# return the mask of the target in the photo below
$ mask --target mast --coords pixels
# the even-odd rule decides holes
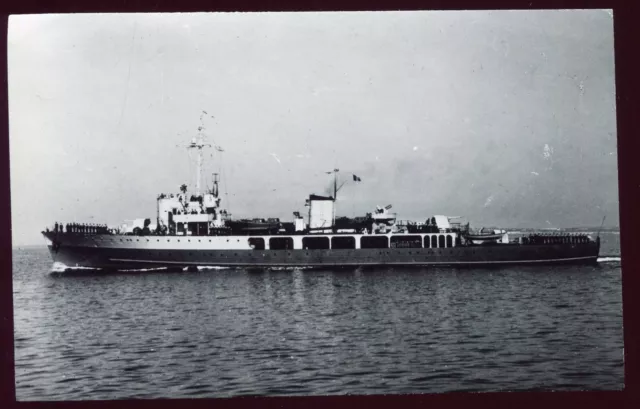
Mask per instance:
[[[202,149],[200,148],[198,149],[197,164],[196,187],[196,195],[199,196],[200,194],[200,184],[202,168]]]
[[[202,132],[204,128],[202,125],[198,127],[198,135],[192,139],[191,144],[186,148],[191,149],[197,149],[197,159],[196,176],[195,185],[196,195],[199,196],[200,194],[201,179],[202,167],[202,149],[205,147],[211,147],[211,144],[204,143],[204,137]]]
[[[327,174],[334,174],[334,183],[333,206],[332,217],[333,223],[331,227],[334,231],[335,229],[335,223],[336,213],[335,209],[337,198],[337,194],[340,189],[344,185],[344,181],[339,188],[337,185],[337,175],[339,171],[339,169],[333,169],[335,170],[324,172]]]
[[[343,187],[346,182],[343,182],[338,188],[337,181],[337,175],[339,171],[337,168],[332,171],[324,172],[327,174],[334,174],[334,186],[333,203],[334,201],[332,216],[333,221],[332,228],[334,230],[335,230],[335,226],[336,210],[335,210],[337,199],[337,194],[339,190]]]
[[[218,181],[219,183],[218,175],[217,173],[213,173],[213,183],[212,194],[217,200],[218,196]]]
[[[337,194],[338,190],[337,185],[337,175],[339,171],[339,169],[334,169],[333,174],[334,172],[334,196],[333,194],[334,201],[332,219],[332,228],[335,232],[335,226],[336,210]]]
[[[193,138],[191,143],[188,147],[188,149],[197,149],[197,161],[196,176],[195,185],[196,195],[200,195],[201,178],[202,168],[202,149],[207,146],[211,146],[211,145],[203,143],[203,138],[200,132],[197,138]]]

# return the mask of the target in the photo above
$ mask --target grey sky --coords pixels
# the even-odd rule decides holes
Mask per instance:
[[[361,215],[378,205],[392,204],[401,218],[422,219],[433,214],[464,215],[477,227],[484,225],[556,227],[599,224],[605,214],[609,225],[618,225],[618,206],[613,37],[613,21],[609,11],[304,13],[11,16],[9,27],[9,82],[12,213],[14,245],[41,243],[40,231],[55,221],[120,223],[124,218],[155,217],[155,197],[160,192],[175,192],[184,181],[191,185],[193,169],[186,152],[177,147],[196,133],[202,109],[215,117],[205,121],[209,137],[226,150],[221,158],[207,154],[206,176],[222,167],[228,209],[237,217],[290,217],[293,211],[302,209],[308,193],[323,194],[330,181],[323,172],[339,167],[344,177],[361,176],[361,184],[347,183],[341,192],[338,214]]]

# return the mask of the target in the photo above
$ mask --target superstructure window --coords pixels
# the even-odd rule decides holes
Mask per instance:
[[[452,236],[448,235],[446,237],[446,246],[449,247],[453,247],[453,241]]]
[[[332,249],[355,249],[356,246],[355,237],[349,236],[336,236],[331,238],[331,243]]]
[[[433,235],[432,237],[431,235],[431,248],[437,248],[438,246],[437,240],[437,236]]]
[[[361,248],[364,249],[387,248],[389,247],[388,238],[387,236],[362,236],[361,239]]]
[[[303,237],[302,241],[303,249],[307,250],[324,249],[330,249],[330,242],[328,237]]]
[[[270,249],[275,250],[288,250],[293,249],[293,239],[290,237],[274,237],[269,239],[269,243]]]
[[[189,222],[188,225],[188,232],[193,236],[197,236],[206,235],[207,233],[207,223],[205,222]]]
[[[391,248],[422,248],[422,240],[420,236],[392,236],[390,240]]]
[[[444,235],[439,235],[438,238],[438,247],[443,248],[445,247],[445,239]]]
[[[248,241],[250,247],[255,250],[264,250],[265,248],[265,242],[263,238],[249,238]]]

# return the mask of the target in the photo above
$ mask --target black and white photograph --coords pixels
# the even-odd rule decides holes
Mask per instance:
[[[145,13],[12,15],[8,20],[9,141],[15,384],[17,401],[56,401],[264,396],[388,395],[531,391],[622,390],[625,386],[613,14],[612,10],[571,10]]]

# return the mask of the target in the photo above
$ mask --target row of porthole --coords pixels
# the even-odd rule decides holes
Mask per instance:
[[[216,255],[212,253],[208,253],[208,256],[213,257],[217,256]],[[219,256],[221,257],[225,257],[228,255],[224,254],[220,254]],[[167,254],[167,256],[172,256],[172,253],[170,252],[165,254]],[[163,254],[161,252],[157,252],[157,255],[160,256]],[[193,256],[193,253],[189,252],[188,254],[189,256]],[[238,253],[234,253],[234,256],[238,256]],[[207,255],[206,253],[202,255]]]
[[[133,241],[133,239],[120,239],[121,242],[126,240],[127,241]],[[425,248],[450,248],[448,247],[424,247]],[[167,242],[171,242],[171,240],[167,238]],[[141,239],[136,239],[136,242],[139,242],[140,240]],[[239,238],[235,241],[240,242]],[[151,240],[147,239],[145,240],[148,242]],[[180,242],[180,239],[177,239],[177,242]],[[210,244],[212,241],[212,240],[208,240]],[[231,240],[227,239],[226,242],[228,242]],[[159,240],[161,239],[157,239],[157,242],[161,241]],[[189,240],[188,238],[188,242],[191,242],[190,238]],[[198,242],[201,242],[200,238],[199,240],[198,238]],[[424,248],[422,247],[420,247],[420,248]]]
[[[133,239],[120,239],[121,242],[126,240],[127,241],[133,241]],[[136,239],[137,242],[141,241],[139,240],[141,239]],[[147,239],[145,240],[148,242],[151,240]],[[180,242],[180,239],[177,239],[177,242]],[[172,240],[168,239],[167,242],[169,242]],[[200,238],[199,240],[198,238],[198,242],[201,242]],[[228,239],[225,241],[229,242],[230,240]],[[237,242],[240,242],[239,238],[238,240],[237,238]],[[157,243],[158,242],[161,240],[157,239]],[[210,244],[212,241],[213,240],[209,240]],[[191,242],[189,238],[188,242]]]
[[[269,254],[266,253],[262,253],[262,256],[265,257]],[[215,254],[209,253],[208,252],[208,256],[215,256]],[[194,254],[190,251],[187,255],[191,256]],[[224,254],[220,254],[220,257],[224,257],[227,255],[223,253]],[[274,253],[271,255],[276,256],[279,254],[274,252]],[[290,256],[293,254],[289,252],[288,251],[287,255]],[[379,252],[379,255],[383,255],[385,253],[383,252]],[[305,252],[306,256],[307,256],[311,255],[307,252],[306,253]],[[411,251],[407,254],[411,255],[413,254]],[[234,253],[234,256],[238,256],[238,253]],[[390,255],[390,251],[385,254]],[[168,253],[169,257],[173,253]],[[475,250],[471,253],[475,254]],[[159,253],[158,251],[158,255],[161,255],[160,251]],[[430,252],[431,255],[434,252]]]
[[[381,255],[385,253],[382,251],[377,254]],[[288,252],[287,255],[291,257],[291,252]],[[278,253],[273,253],[274,257],[278,255]],[[435,253],[433,251],[429,251],[430,255],[431,254]],[[189,251],[189,255],[191,256],[194,254],[190,252]],[[407,254],[413,254],[410,250]],[[213,254],[209,252],[209,256],[213,256]],[[234,253],[234,257],[238,255],[238,253]],[[308,256],[309,254],[308,252],[304,253]],[[266,256],[266,252],[261,255]],[[446,252],[445,251],[444,249],[441,253],[442,253]],[[387,255],[391,253],[387,251]],[[474,254],[477,252],[473,251],[472,253]],[[158,252],[158,256],[162,253]],[[450,248],[448,252],[451,252]],[[171,255],[171,252],[167,254]],[[491,252],[491,250],[488,251]],[[224,256],[224,254],[221,255]],[[418,254],[420,253],[415,253]]]
[[[226,254],[222,254],[218,256],[221,257],[227,257],[227,255]],[[215,255],[210,253],[209,252],[208,256],[213,257],[215,257]],[[172,253],[167,253],[167,256],[171,257],[172,255]],[[268,255],[266,254],[262,254],[263,257],[265,257]],[[234,256],[238,256],[237,252],[236,254],[235,252]],[[156,254],[159,256],[162,254],[160,253]],[[192,256],[192,253],[189,253],[189,256]],[[274,254],[275,257],[278,254]],[[308,252],[307,255],[309,255]],[[408,253],[411,254],[413,253]]]
[[[124,239],[128,241],[133,241],[133,239]],[[167,240],[167,243],[170,243],[171,241],[172,240]],[[198,243],[201,243],[202,241],[203,240],[198,240]],[[160,242],[160,239],[156,239],[157,242]],[[191,240],[186,240],[190,243],[191,243]],[[140,241],[140,239],[136,239],[136,241]],[[180,241],[178,238],[178,243],[180,243]],[[211,243],[211,240],[209,240],[209,243]],[[148,241],[149,241],[149,239],[145,239]],[[122,239],[119,240],[122,241]],[[240,242],[240,240],[237,241]],[[228,239],[227,241],[229,241]]]
[[[293,254],[289,251],[286,255],[290,256]],[[274,251],[273,256],[277,256],[279,254],[275,252]],[[192,256],[193,254],[192,252],[188,252],[189,256]],[[430,255],[435,253],[433,251],[429,251]],[[385,253],[383,252],[379,252],[379,255],[383,255]],[[412,251],[409,251],[408,254],[411,255],[413,254]],[[305,253],[308,257],[311,254],[307,252]],[[207,254],[210,256],[214,256],[215,255],[211,253]],[[234,256],[238,256],[238,253],[234,253]],[[261,255],[265,256],[268,254],[264,253]],[[391,253],[387,251],[386,254],[388,255]],[[158,251],[158,255],[161,255],[160,251],[159,253]],[[475,251],[473,251],[472,254],[475,254]],[[220,255],[225,257],[225,254]],[[450,248],[448,252],[451,252]],[[444,254],[444,251],[440,252]],[[171,255],[171,252],[167,254]],[[415,253],[418,254],[420,253]]]
[[[216,255],[208,252],[208,256],[213,257],[217,256]],[[227,255],[223,253],[218,256],[222,257],[226,257]],[[265,257],[269,254],[266,253],[262,253],[262,256]],[[189,252],[188,254],[189,256],[193,256],[193,252]],[[277,257],[278,253],[274,253],[272,255]],[[163,253],[159,252],[157,254],[158,256],[163,255],[161,254]],[[286,254],[288,255],[289,256],[293,255],[290,252]],[[172,253],[167,253],[168,257],[172,255]],[[238,253],[234,253],[234,256],[238,256]],[[306,256],[310,256],[310,255],[307,251]],[[383,255],[383,251],[378,254]],[[407,253],[412,255],[412,252]],[[386,253],[389,254],[389,252]]]
[[[420,248],[449,248],[454,246],[446,246],[440,247],[438,246],[434,247],[431,246],[427,247],[417,247]],[[129,241],[133,241],[133,239],[124,239],[125,240]],[[236,242],[240,242],[240,239],[236,239]],[[231,239],[226,239],[226,242],[229,242],[230,240]],[[100,240],[103,238],[98,237],[98,240]],[[180,239],[177,239],[177,242],[180,242]],[[201,239],[198,239],[198,242],[201,242]],[[136,241],[139,241],[141,239],[136,239]],[[170,242],[170,238],[166,241]],[[151,241],[147,238],[146,240],[149,241]],[[190,242],[190,239],[188,239],[188,242]],[[209,242],[211,242],[211,239],[209,239]],[[122,239],[121,239],[119,240],[122,241],[124,240]],[[159,239],[156,240],[159,242]]]
[[[216,255],[212,253],[208,253],[209,258],[210,257],[215,257]],[[218,256],[220,257],[225,257],[228,255],[223,253]],[[189,252],[188,254],[189,256],[193,256],[193,252]],[[263,253],[262,256],[265,257],[267,256],[267,253]],[[273,253],[273,256],[277,256],[279,254],[277,253]],[[158,256],[163,255],[161,254],[163,253],[159,252],[157,254]],[[384,253],[379,251],[379,255],[383,255]],[[172,253],[167,253],[168,256],[172,256]],[[289,256],[293,255],[289,251],[288,256]],[[234,256],[238,256],[238,253],[234,253]],[[413,253],[412,252],[408,252],[408,254],[412,255]],[[474,251],[472,251],[472,255],[473,254],[477,253]],[[310,255],[307,251],[306,255],[308,256]],[[433,251],[429,253],[433,254]],[[386,253],[389,254],[389,252]]]

